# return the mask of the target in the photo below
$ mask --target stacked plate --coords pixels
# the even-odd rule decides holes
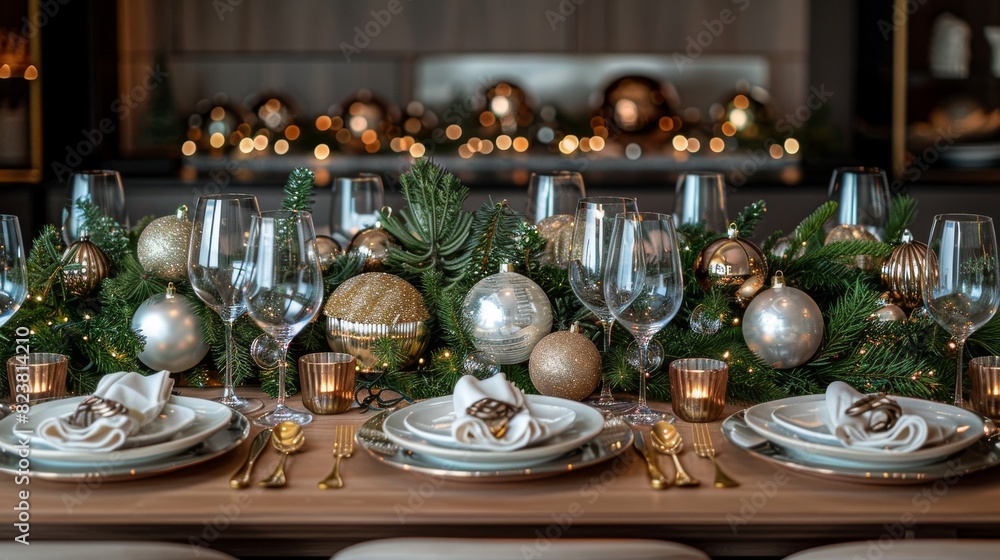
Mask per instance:
[[[723,432],[736,445],[759,457],[799,471],[849,480],[919,482],[986,468],[1000,462],[1000,450],[985,437],[984,417],[965,409],[915,398],[895,397],[904,414],[922,416],[935,435],[926,445],[914,451],[902,452],[889,449],[848,446],[830,432],[827,424],[825,395],[809,395],[778,400],[754,406],[723,421]]]
[[[377,459],[395,467],[459,479],[478,478],[501,480],[553,475],[607,460],[625,451],[632,442],[631,430],[622,422],[606,422],[601,412],[581,403],[552,397],[528,395],[527,399],[537,420],[548,428],[549,437],[528,447],[505,451],[460,444],[451,435],[451,425],[455,418],[452,397],[448,396],[420,402],[389,414],[384,413],[367,422],[358,433],[358,443]]]
[[[126,445],[114,451],[69,451],[57,449],[36,434],[38,426],[48,418],[68,416],[85,397],[76,397],[51,401],[32,406],[25,423],[16,413],[0,420],[0,471],[17,475],[24,470],[18,463],[25,455],[30,465],[31,476],[43,479],[72,481],[81,480],[112,480],[135,479],[167,472],[209,460],[239,445],[249,434],[249,424],[245,417],[216,402],[190,397],[172,396],[157,419],[129,438]]]

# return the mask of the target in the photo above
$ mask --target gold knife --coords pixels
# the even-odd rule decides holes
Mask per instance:
[[[650,454],[647,448],[641,431],[636,429],[635,436],[635,447],[641,454],[646,462],[648,474],[652,488],[659,490],[668,488],[671,484],[659,468],[656,456]]]
[[[269,428],[261,431],[254,439],[251,445],[249,453],[246,460],[233,476],[230,481],[231,488],[236,489],[243,489],[248,487],[250,482],[251,473],[255,463],[258,458],[266,448],[270,438],[272,430]]]

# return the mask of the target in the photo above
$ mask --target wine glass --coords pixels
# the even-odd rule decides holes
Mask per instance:
[[[632,425],[650,425],[665,418],[673,422],[673,415],[653,411],[646,403],[646,366],[648,345],[653,336],[669,323],[679,310],[683,296],[683,284],[680,252],[672,216],[667,214],[627,212],[616,217],[606,267],[604,288],[606,301],[612,316],[631,331],[639,347],[640,390],[637,405],[623,417]]]
[[[291,341],[318,313],[323,299],[323,280],[316,247],[315,234],[310,213],[293,211],[272,211],[253,217],[249,244],[247,248],[246,265],[247,279],[244,288],[246,303],[249,314],[262,329],[277,341],[280,347],[280,359],[278,363],[278,402],[274,410],[254,420],[255,424],[264,427],[273,427],[284,421],[292,421],[304,425],[313,419],[310,413],[293,409],[285,405],[285,381],[287,350]]]
[[[721,173],[703,172],[690,172],[679,175],[675,191],[675,214],[679,224],[692,224],[703,223],[707,230],[720,233],[727,231],[728,221],[724,177]]]
[[[246,311],[242,289],[245,278],[242,273],[252,218],[260,214],[256,197],[248,194],[232,193],[200,196],[193,223],[188,256],[188,278],[198,298],[220,315],[225,326],[226,352],[223,395],[215,400],[245,414],[261,409],[264,405],[260,399],[239,397],[235,394],[232,370],[232,355],[233,351],[232,326],[235,320]]]
[[[838,203],[836,216],[823,225],[827,234],[837,225],[860,225],[881,240],[884,234],[888,219],[888,213],[891,202],[891,195],[885,171],[876,167],[845,167],[836,169],[833,173],[829,187],[828,198]]]
[[[610,351],[614,318],[606,305],[604,285],[605,270],[615,216],[622,213],[637,211],[635,198],[609,197],[588,197],[579,200],[576,212],[570,252],[569,281],[574,293],[587,308],[598,317],[604,332],[604,352]],[[621,410],[633,404],[630,400],[619,400],[614,397],[608,384],[602,381],[600,396],[586,403],[607,412]]]
[[[992,219],[986,216],[969,214],[943,214],[934,216],[923,273],[923,298],[928,312],[940,325],[952,335],[956,344],[957,362],[954,405],[962,406],[963,347],[967,339],[973,332],[987,323],[994,315],[1000,302],[1000,273],[998,269],[996,239]]]
[[[548,174],[532,173],[529,181],[526,220],[529,224],[535,224],[551,216],[562,214],[572,215],[577,209],[578,201],[585,196],[585,189],[583,179],[580,173],[569,171],[558,171]]]
[[[384,205],[384,187],[381,179],[378,175],[370,173],[362,173],[356,176],[336,178],[333,182],[331,205],[331,234],[341,245],[346,247],[358,232],[375,224]]]
[[[111,170],[90,170],[70,173],[69,179],[68,205],[63,211],[63,222],[62,237],[68,246],[88,233],[82,230],[83,211],[76,206],[77,201],[84,200],[91,201],[108,216],[127,229],[128,221],[122,181],[118,172]]]
[[[0,214],[0,326],[4,325],[11,319],[27,296],[27,279],[25,258],[18,218],[14,215]]]

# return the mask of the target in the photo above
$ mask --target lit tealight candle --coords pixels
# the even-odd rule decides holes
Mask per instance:
[[[724,409],[726,385],[728,377],[728,364],[721,360],[701,358],[678,359],[670,364],[669,373],[673,411],[683,420],[690,422],[709,422],[719,417]]]

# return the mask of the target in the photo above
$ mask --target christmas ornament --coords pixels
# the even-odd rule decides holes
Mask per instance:
[[[343,253],[342,246],[333,237],[324,235],[317,235],[316,238],[317,253],[319,257],[321,269],[325,270],[333,263],[335,259]]]
[[[916,307],[922,304],[922,277],[926,258],[927,244],[918,241],[914,241],[911,233],[907,228],[901,238],[902,244],[895,248],[890,256],[882,265],[882,281],[887,288],[890,301],[904,307]]]
[[[137,242],[137,253],[138,259],[144,270],[168,280],[179,280],[187,278],[187,261],[192,225],[188,217],[188,207],[181,205],[174,216],[164,216],[153,221],[144,229]]]
[[[574,324],[569,331],[560,331],[549,334],[540,340],[530,354],[529,367],[530,378],[536,389],[544,395],[580,401],[591,394],[598,386],[601,380],[601,356],[596,347],[587,337],[578,332],[579,324]]]
[[[770,251],[771,256],[777,258],[782,258],[791,247],[791,240],[790,236],[782,236],[776,240]],[[791,259],[796,259],[802,256],[805,250],[805,245],[803,244],[795,251],[790,256]]]
[[[872,315],[874,317],[880,322],[903,321],[907,319],[907,315],[899,306],[890,303],[875,311]]]
[[[367,373],[381,369],[381,364],[375,363],[375,342],[380,338],[392,338],[407,357],[401,367],[412,365],[423,353],[431,336],[428,321],[430,315],[418,290],[400,277],[382,272],[369,272],[350,278],[339,286],[330,296],[324,306],[323,311],[327,318],[326,337],[332,351],[352,354],[357,360],[359,371]]]
[[[698,304],[692,312],[689,322],[691,330],[697,334],[704,335],[712,335],[716,333],[721,329],[722,321],[722,317],[717,314],[709,312],[703,305]]]
[[[269,334],[263,333],[253,340],[249,349],[250,355],[254,362],[262,369],[273,369],[277,367],[282,356],[282,351],[280,343]]]
[[[551,305],[545,292],[534,282],[525,276],[511,271],[511,265],[503,264],[499,273],[484,278],[475,284],[465,298],[462,313],[472,327],[473,346],[494,356],[500,365],[521,363],[528,359],[535,345],[550,332],[552,325]]]
[[[382,271],[387,260],[390,247],[398,247],[397,240],[383,228],[378,220],[373,227],[364,229],[357,233],[347,246],[346,252],[361,255],[364,259],[363,268],[364,272],[377,272]]]
[[[552,266],[565,269],[569,267],[571,245],[574,226],[574,217],[569,215],[557,214],[544,219],[536,225],[537,232],[546,240],[542,255],[537,259],[540,264]]]
[[[193,367],[205,357],[209,350],[209,345],[205,342],[201,323],[195,312],[195,306],[190,299],[181,294],[176,293],[173,283],[169,283],[165,294],[158,294],[150,297],[138,307],[132,319],[131,328],[145,338],[145,348],[137,357],[142,363],[155,370],[166,370],[172,373],[183,371]]]
[[[859,241],[878,242],[878,238],[861,225],[839,225],[831,229],[824,241],[824,245],[828,245],[832,243],[854,241]],[[856,266],[864,270],[874,270],[878,268],[876,260],[867,255],[857,255],[855,258]]]
[[[467,375],[472,375],[480,379],[485,379],[501,372],[499,365],[494,357],[488,353],[477,350],[469,353],[463,363],[463,369]]]
[[[767,274],[767,262],[760,249],[749,241],[739,238],[735,224],[730,224],[727,237],[709,243],[698,256],[695,265],[695,276],[700,287],[706,292],[715,287],[725,290],[733,294],[735,300],[742,305],[746,305],[762,285]]]
[[[805,292],[785,285],[783,274],[779,270],[773,278],[772,288],[761,293],[748,305],[743,320],[742,332],[748,347],[766,363],[778,369],[786,369],[806,363],[814,354],[822,342],[824,327],[824,321],[818,305]]]
[[[89,240],[89,236],[85,236],[71,244],[61,256],[65,265],[62,269],[61,274],[63,282],[67,290],[72,294],[80,296],[86,296],[92,293],[110,273],[110,266],[107,258],[101,250]]]

